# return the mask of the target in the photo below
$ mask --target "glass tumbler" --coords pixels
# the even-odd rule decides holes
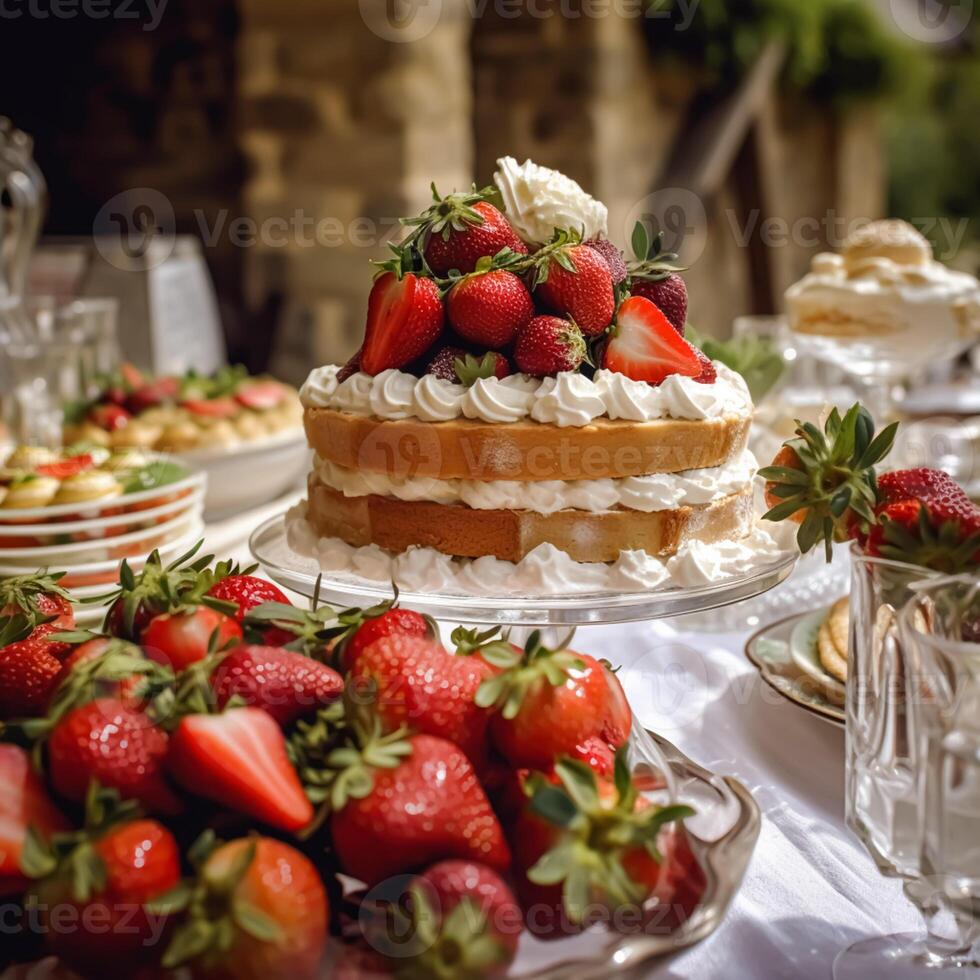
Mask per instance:
[[[933,577],[918,584],[899,616],[899,636],[910,666],[908,693],[910,732],[915,744],[915,784],[917,807],[918,874],[906,880],[905,893],[921,912],[927,928],[923,935],[901,934],[864,940],[842,952],[835,962],[834,976],[839,980],[854,978],[931,978],[940,970],[945,976],[980,979],[980,576]]]
[[[936,573],[915,565],[866,556],[856,544],[851,547],[849,666],[846,700],[846,817],[849,828],[859,837],[884,875],[914,877],[918,874],[919,851],[916,774],[917,754],[908,698],[914,665],[898,634],[898,616],[914,595],[912,585]]]

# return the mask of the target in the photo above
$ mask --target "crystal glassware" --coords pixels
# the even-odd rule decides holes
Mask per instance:
[[[939,971],[960,978],[980,978],[980,577],[967,575],[947,578],[935,577],[917,584],[898,618],[899,640],[910,665],[908,695],[910,732],[914,742],[917,864],[919,873],[907,879],[904,893],[920,910],[927,927],[925,935],[900,934],[864,940],[843,951],[834,963],[835,980],[876,977],[900,978],[931,978]]]
[[[911,586],[933,574],[919,566],[866,556],[856,543],[851,548],[850,631],[846,708],[846,820],[886,876],[916,877],[918,870],[918,822],[915,777],[917,759],[908,700],[911,666],[898,634],[898,616],[914,594]]]

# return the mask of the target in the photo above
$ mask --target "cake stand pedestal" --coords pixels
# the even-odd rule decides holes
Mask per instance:
[[[785,580],[793,571],[798,555],[788,554],[743,573],[706,586],[631,593],[598,592],[540,596],[492,596],[399,590],[402,605],[445,622],[530,628],[549,627],[594,626],[669,619],[686,614],[714,609],[761,595]],[[316,560],[294,553],[287,541],[283,514],[259,525],[249,540],[250,552],[274,581],[295,592],[312,598],[319,579],[319,596],[323,601],[342,607],[371,606],[392,597],[391,583],[362,579],[347,574],[322,572]]]

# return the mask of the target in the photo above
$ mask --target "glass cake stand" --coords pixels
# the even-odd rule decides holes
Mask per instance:
[[[780,584],[791,574],[799,556],[788,554],[739,575],[702,587],[630,593],[608,591],[549,596],[492,596],[400,590],[401,604],[437,619],[456,623],[538,627],[602,625],[667,619],[694,612],[701,612],[756,597]],[[341,573],[321,572],[317,560],[295,553],[286,541],[284,514],[263,522],[249,538],[251,553],[270,577],[285,588],[311,598],[320,577],[319,595],[323,601],[344,607],[373,605],[392,596],[391,584]]]

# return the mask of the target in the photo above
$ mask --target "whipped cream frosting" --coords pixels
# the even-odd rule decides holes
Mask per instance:
[[[653,386],[604,369],[597,371],[593,379],[572,371],[539,380],[519,373],[502,379],[480,379],[469,388],[429,375],[420,378],[391,368],[373,377],[360,372],[337,383],[338,365],[329,365],[313,369],[299,393],[305,407],[324,408],[384,419],[416,418],[429,422],[450,421],[461,417],[493,423],[510,423],[529,419],[562,427],[581,427],[600,417],[640,421],[668,418],[701,420],[733,415],[746,417],[752,413],[752,400],[742,376],[716,361],[717,381],[704,385],[679,375],[669,376],[660,386]]]
[[[500,192],[506,217],[522,239],[529,244],[542,245],[551,240],[556,229],[579,232],[583,240],[598,237],[606,237],[608,229],[608,212],[606,206],[589,195],[575,181],[558,171],[538,165],[529,160],[520,165],[512,156],[498,159],[498,168],[493,178]]]
[[[398,478],[382,473],[346,469],[326,460],[316,459],[316,474],[323,484],[352,498],[374,494],[406,501],[426,501],[448,504],[461,503],[478,510],[524,510],[547,515],[568,508],[593,512],[604,512],[618,507],[644,512],[676,509],[681,506],[708,504],[743,490],[752,483],[758,463],[751,452],[746,451],[722,466],[690,470],[671,474],[658,474],[618,479],[599,479],[571,481],[512,481],[442,480],[425,477]]]
[[[693,542],[683,545],[675,555],[663,561],[642,551],[623,551],[616,562],[609,564],[576,562],[552,544],[541,544],[516,564],[487,556],[473,560],[453,558],[429,548],[417,547],[396,555],[375,546],[353,547],[336,538],[321,538],[307,521],[305,502],[286,513],[287,544],[297,553],[315,560],[323,571],[384,583],[392,581],[404,590],[485,596],[538,596],[582,594],[606,591],[635,592],[674,588],[691,588],[711,584],[761,568],[792,552],[790,547],[779,539],[776,525],[771,532],[759,526],[745,539],[711,545]]]

